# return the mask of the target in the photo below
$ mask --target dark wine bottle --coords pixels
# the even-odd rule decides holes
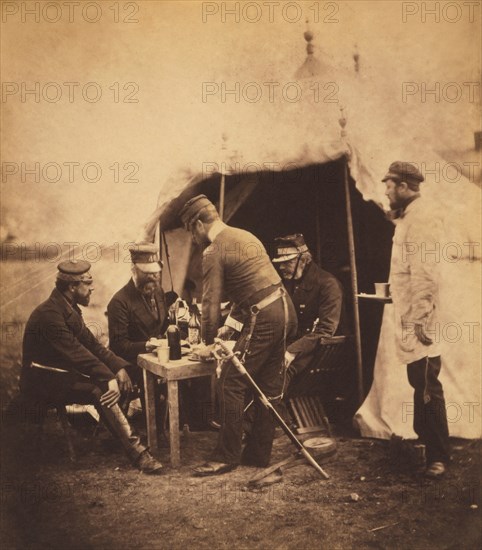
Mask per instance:
[[[181,354],[180,333],[179,329],[176,324],[171,324],[167,329],[167,337],[169,349],[169,360],[177,360],[181,359],[182,353]]]

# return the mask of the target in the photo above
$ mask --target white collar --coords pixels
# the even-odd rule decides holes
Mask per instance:
[[[207,236],[208,240],[212,243],[219,234],[219,233],[223,231],[227,226],[225,223],[220,220],[215,220],[211,226],[207,234]]]

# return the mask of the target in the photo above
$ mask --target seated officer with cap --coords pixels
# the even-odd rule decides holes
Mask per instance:
[[[330,273],[317,266],[314,262],[302,234],[294,234],[275,239],[276,247],[276,256],[272,261],[277,266],[283,280],[284,285],[294,304],[298,320],[298,328],[296,340],[288,346],[285,356],[285,365],[287,369],[287,386],[292,379],[309,365],[317,354],[319,340],[323,337],[330,337],[342,334],[344,326],[343,316],[343,291],[341,283]]]
[[[151,338],[160,338],[167,328],[168,322],[168,305],[161,284],[161,276],[162,264],[158,256],[157,246],[151,243],[139,243],[129,248],[132,262],[132,276],[128,283],[113,296],[107,307],[107,312],[109,331],[109,346],[112,351],[133,365],[136,365],[138,355],[152,350],[155,346],[149,342]],[[140,386],[142,385],[142,369],[136,366],[132,370],[132,380]]]
[[[56,285],[49,298],[35,309],[28,319],[23,340],[23,363],[20,381],[21,395],[29,402],[46,404],[62,402],[67,403],[94,404],[106,426],[120,442],[130,460],[145,474],[159,474],[163,466],[154,459],[133,432],[118,403],[121,395],[119,384],[128,392],[132,386],[126,371],[130,364],[105,348],[85,325],[79,305],[88,307],[93,289],[93,280],[89,271],[91,266],[88,261],[62,261],[58,266]]]

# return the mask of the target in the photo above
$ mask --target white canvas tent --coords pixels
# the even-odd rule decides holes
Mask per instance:
[[[419,124],[425,114],[423,105],[403,109],[387,85],[381,93],[373,94],[373,84],[351,71],[330,69],[329,63],[323,62],[324,81],[336,83],[336,102],[327,97],[334,88],[319,89],[324,101],[312,95],[316,77],[293,82],[292,91],[301,90],[302,100],[274,103],[264,100],[243,102],[232,110],[221,104],[215,123],[205,131],[210,139],[189,151],[189,162],[185,162],[162,187],[157,208],[147,225],[146,234],[152,239],[160,217],[170,221],[183,200],[194,194],[199,183],[222,171],[241,174],[239,196],[240,202],[251,191],[245,186],[256,185],[249,177],[250,173],[269,170],[275,172],[332,162],[348,154],[350,174],[364,198],[382,204],[384,187],[379,181],[392,160],[402,160],[416,163],[426,175],[422,193],[433,203],[433,214],[443,217],[447,241],[440,243],[442,274],[442,319],[439,336],[443,352],[443,379],[448,407],[451,436],[472,438],[481,436],[480,307],[480,189],[462,174],[461,165],[436,152],[446,148],[445,136],[439,129],[450,123],[463,136],[469,150],[473,134],[462,130],[460,106],[445,109],[443,120],[432,119],[430,125]],[[366,400],[355,416],[363,436],[389,438],[392,433],[412,438],[411,392],[403,365],[398,364],[394,351],[394,323],[392,306],[387,305],[384,312],[374,370],[374,382]],[[189,236],[181,231],[177,234],[183,245],[178,247],[175,269],[179,285],[185,276],[189,254]],[[341,135],[340,119],[347,117],[346,137]],[[221,135],[228,131],[225,149],[221,148]]]
[[[302,62],[303,19],[291,24],[279,17],[273,23],[212,19],[205,23],[188,2],[142,2],[142,24],[120,26],[105,18],[96,25],[73,26],[68,20],[25,26],[19,17],[4,27],[5,42],[15,48],[15,55],[6,56],[5,81],[72,82],[72,67],[85,69],[84,84],[102,77],[103,101],[69,103],[66,92],[58,103],[21,101],[19,93],[6,101],[2,149],[5,160],[45,166],[52,161],[98,162],[103,169],[102,179],[88,185],[78,176],[72,184],[65,169],[59,182],[35,182],[31,175],[22,181],[21,170],[2,186],[2,232],[27,243],[71,242],[118,243],[120,251],[139,234],[135,228],[147,217],[160,187],[159,205],[178,195],[187,184],[226,159],[240,162],[231,169],[243,173],[258,167],[280,171],[296,166],[323,165],[342,156],[349,146],[340,139],[340,104],[345,106],[347,141],[351,149],[350,173],[366,200],[383,201],[383,186],[378,182],[392,160],[416,161],[428,177],[423,192],[434,200],[434,211],[442,212],[454,243],[480,242],[479,191],[471,181],[445,169],[451,161],[467,168],[451,150],[473,152],[474,120],[478,120],[478,100],[438,101],[432,95],[424,102],[420,93],[403,98],[402,83],[414,83],[479,82],[480,72],[476,24],[424,21],[413,17],[408,24],[400,19],[400,2],[340,2],[337,24],[326,24],[322,18],[313,26],[322,73],[301,83],[301,97],[297,98],[293,75]],[[364,433],[385,436],[392,430],[409,429],[409,423],[400,424],[401,389],[408,390],[402,366],[395,365],[389,349],[382,350],[382,340],[388,347],[390,328],[387,308],[379,348],[374,389],[360,413]],[[480,325],[473,344],[453,343],[454,362],[443,370],[454,373],[447,387],[447,401],[480,399],[480,389],[479,356]],[[458,290],[469,303],[463,310],[461,299],[454,299],[452,319],[473,321],[480,298],[478,264],[468,265],[469,275],[459,274],[463,261],[445,266],[454,272],[450,291]],[[109,296],[124,283],[128,272],[128,256],[119,261],[102,258],[96,266],[96,278],[106,287],[95,296]],[[139,90],[135,103],[113,101],[111,85],[137,82]],[[117,161],[121,167],[134,160],[140,171],[130,179],[130,170],[123,171],[119,182],[110,167]],[[174,259],[176,275],[181,279],[189,248],[180,246]],[[480,416],[471,423],[451,422],[452,432],[466,434],[468,426],[480,434]],[[352,55],[355,41],[359,46],[361,72],[354,73]],[[50,285],[56,266],[52,263],[46,273],[32,275]],[[218,85],[215,95],[201,96],[205,84]],[[259,100],[249,83],[257,83],[263,92]],[[239,85],[239,94],[222,94],[222,85],[229,91]],[[397,380],[385,385],[383,375],[397,375]],[[225,153],[220,149],[224,131],[228,136]],[[104,303],[98,303],[99,323],[103,316]],[[179,241],[188,242],[187,235],[179,231]]]

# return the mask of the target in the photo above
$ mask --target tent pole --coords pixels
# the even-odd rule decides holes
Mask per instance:
[[[158,221],[156,228],[154,239],[154,244],[156,244],[158,248],[159,256],[159,258],[162,262],[163,258],[162,241],[162,236],[161,223],[162,222]],[[161,272],[161,286],[162,284],[162,270]]]
[[[318,185],[314,188],[316,189],[315,193],[316,207],[316,252],[317,256],[316,260],[320,266],[322,264],[321,251],[321,233],[320,214],[319,209],[320,205],[319,196],[320,190]]]
[[[352,287],[353,306],[354,324],[356,349],[358,393],[359,404],[361,405],[364,399],[362,355],[359,310],[358,295],[357,274],[352,214],[348,174],[348,160],[345,156],[344,163],[344,182],[346,201],[347,228],[350,260],[350,267]]]
[[[224,220],[224,216],[225,194],[225,176],[223,172],[221,175],[220,191],[219,208],[219,215],[222,222]]]

